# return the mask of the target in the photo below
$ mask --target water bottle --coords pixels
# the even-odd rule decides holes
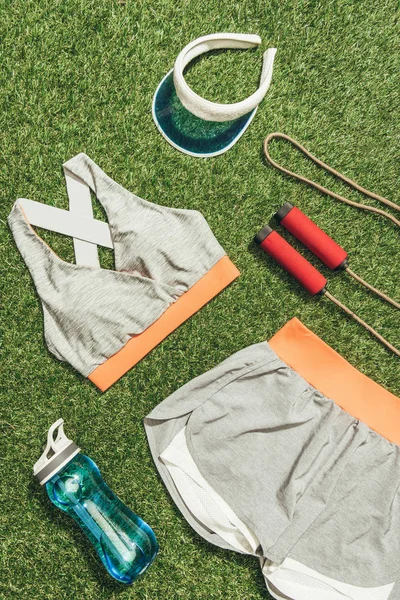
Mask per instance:
[[[150,566],[159,550],[155,535],[151,528],[119,499],[104,482],[97,466],[89,457],[80,453],[80,448],[64,434],[63,419],[59,419],[49,428],[46,448],[32,470],[42,486],[45,484],[48,495],[53,504],[70,515],[78,524],[95,548],[100,558],[110,575],[122,583],[130,584]]]

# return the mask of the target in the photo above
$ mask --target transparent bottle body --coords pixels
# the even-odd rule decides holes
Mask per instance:
[[[79,525],[95,548],[100,558],[110,575],[121,582],[131,584],[152,563],[159,549],[154,533],[150,527],[118,498],[105,483],[96,464],[88,457],[79,453],[46,483],[46,489],[49,497],[53,504],[70,515]]]

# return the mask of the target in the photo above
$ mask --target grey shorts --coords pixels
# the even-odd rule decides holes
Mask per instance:
[[[331,600],[349,598],[353,600],[400,600],[400,448],[352,417],[314,388],[279,358],[265,341],[238,352],[213,369],[188,383],[159,404],[145,419],[145,426],[155,463],[174,500],[187,520],[202,537],[221,547],[238,550],[190,510],[161,456],[177,435],[184,430],[187,448],[203,480],[255,537],[259,544],[253,552],[259,558],[272,593],[278,598],[294,598],[298,600]]]

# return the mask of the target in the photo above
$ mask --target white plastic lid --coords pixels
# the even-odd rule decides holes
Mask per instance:
[[[71,440],[65,435],[63,427],[64,422],[63,419],[58,419],[50,428],[47,437],[47,444],[45,449],[39,460],[35,464],[33,468],[33,473],[37,478],[40,484],[43,485],[55,474],[63,468],[74,456],[80,452],[80,448]]]

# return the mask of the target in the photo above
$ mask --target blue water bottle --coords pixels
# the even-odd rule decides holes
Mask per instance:
[[[34,473],[41,485],[45,484],[48,495],[53,504],[70,515],[78,524],[90,540],[110,575],[119,581],[128,584],[133,583],[137,577],[145,571],[153,561],[158,551],[158,545],[153,531],[148,525],[121,502],[105,483],[96,464],[88,457],[80,453],[80,448],[64,434],[63,419],[59,419],[49,428],[46,447],[41,457],[34,466]]]

